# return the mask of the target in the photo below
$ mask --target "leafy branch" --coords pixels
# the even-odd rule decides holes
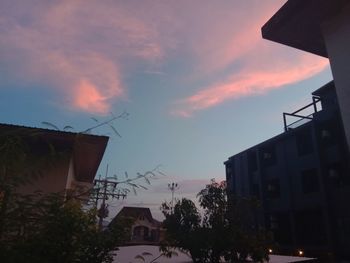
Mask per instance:
[[[108,126],[113,132],[113,133],[119,137],[122,137],[118,130],[113,126],[113,122],[117,120],[117,119],[121,119],[128,120],[129,114],[128,112],[124,111],[120,114],[115,116],[112,112],[110,118],[104,121],[100,122],[97,118],[91,117],[91,119],[97,123],[97,124],[82,131],[77,133],[84,134],[91,134],[92,131],[100,127],[104,126]],[[64,126],[62,130],[56,125],[50,122],[44,121],[41,124],[55,130],[59,131],[63,131],[74,130],[73,126],[68,125]]]

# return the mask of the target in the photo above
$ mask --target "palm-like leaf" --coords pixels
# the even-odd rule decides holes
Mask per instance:
[[[49,122],[44,121],[40,123],[42,123],[42,124],[47,126],[56,130],[60,130],[57,126]]]

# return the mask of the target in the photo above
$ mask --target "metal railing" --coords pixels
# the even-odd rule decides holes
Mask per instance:
[[[322,110],[320,106],[319,110],[317,106],[321,102],[321,98],[317,96],[312,96],[312,102],[309,104],[291,113],[283,113],[284,129],[286,131],[293,129],[302,125],[312,120],[313,118],[314,113],[318,112],[318,111]],[[299,118],[297,120],[290,123],[288,123],[287,117]],[[311,109],[309,108],[313,109],[313,113],[305,115],[302,114],[302,112]]]

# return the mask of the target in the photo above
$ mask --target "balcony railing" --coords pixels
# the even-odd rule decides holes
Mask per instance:
[[[321,105],[321,98],[317,96],[313,96],[312,98],[312,102],[309,104],[291,113],[283,113],[284,129],[286,131],[293,129],[302,125],[312,120],[313,118],[314,113],[318,112],[318,111],[322,110]],[[294,121],[290,122],[288,121],[292,118]],[[314,110],[313,111],[310,115],[310,110]]]

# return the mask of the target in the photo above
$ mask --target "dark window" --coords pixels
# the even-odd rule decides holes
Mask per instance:
[[[276,151],[274,145],[271,145],[263,147],[260,150],[260,154],[263,165],[268,166],[270,166],[276,164],[277,160],[276,155]]]
[[[312,136],[311,134],[311,130],[308,128],[298,132],[298,134],[296,136],[296,140],[298,155],[301,156],[303,156],[312,153],[314,149],[313,144]]]
[[[339,120],[333,119],[326,122],[323,122],[318,129],[319,131],[319,135],[321,142],[322,147],[327,147],[336,144],[338,139],[342,138],[340,130],[341,129],[339,125]]]
[[[234,178],[234,167],[235,169],[233,161],[233,159],[230,163],[226,164],[226,179],[229,180],[233,180]]]
[[[271,232],[273,233],[274,241],[280,244],[287,245],[291,244],[292,241],[291,226],[289,215],[288,213],[283,213],[279,212],[277,213],[272,213],[269,219],[270,227]]]
[[[248,166],[250,171],[256,171],[258,167],[257,160],[257,158],[256,151],[249,151],[248,154]]]
[[[303,211],[296,213],[296,221],[295,219],[296,226],[296,230],[297,242],[301,245],[322,245],[327,243],[327,237],[325,229],[325,225],[322,210],[318,209],[319,210],[311,210]]]
[[[280,184],[278,179],[270,179],[272,180],[268,180],[266,184],[266,193],[267,197],[272,199],[281,197],[280,196]]]
[[[305,194],[317,192],[319,191],[319,182],[318,173],[317,169],[309,169],[301,172],[301,176],[302,188],[303,193]]]
[[[255,183],[254,182],[251,186],[251,195],[256,197],[259,198],[260,198],[260,194],[259,185]]]
[[[339,218],[337,224],[338,229],[337,230],[339,234],[338,234],[340,238],[340,243],[343,245],[344,249],[346,245],[349,244],[350,240],[350,217],[342,217],[344,218]]]

